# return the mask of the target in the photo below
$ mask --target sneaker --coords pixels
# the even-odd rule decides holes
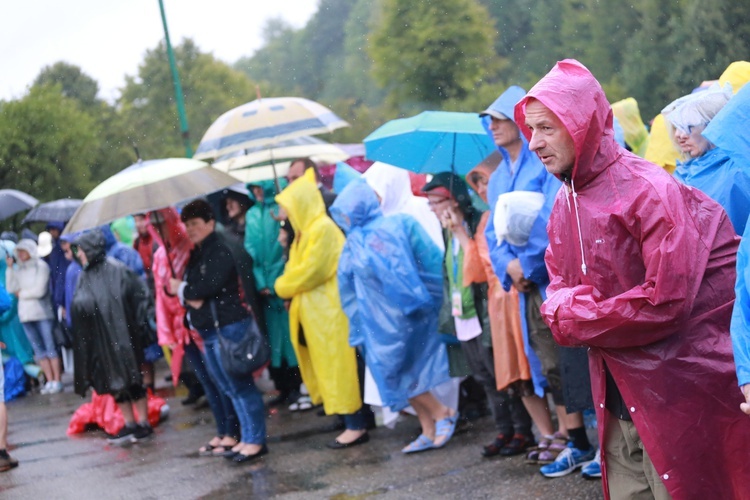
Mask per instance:
[[[63,392],[64,388],[64,387],[61,381],[52,381],[47,384],[49,384],[49,388],[47,390],[46,394],[55,394]]]
[[[135,442],[141,441],[149,438],[153,436],[154,432],[150,424],[145,423],[143,424],[138,424],[135,429],[132,435],[132,441]]]
[[[0,457],[0,472],[4,472],[14,468],[18,466],[19,462],[6,453],[5,457]]]
[[[601,464],[601,451],[602,450],[598,449],[594,458],[591,462],[589,462],[582,467],[581,474],[583,478],[588,479],[598,479],[602,477]]]
[[[593,446],[589,451],[583,451],[573,447],[571,442],[557,457],[553,463],[540,467],[540,473],[546,477],[551,478],[561,477],[571,473],[586,463],[591,461],[595,458],[596,450]]]
[[[108,435],[107,439],[108,443],[112,444],[121,445],[129,444],[133,442],[134,435],[138,427],[136,426],[129,426],[125,425],[118,433]]]
[[[40,394],[49,394],[53,383],[52,381],[47,381],[44,385],[40,390]]]

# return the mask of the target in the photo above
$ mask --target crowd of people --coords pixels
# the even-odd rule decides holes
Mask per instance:
[[[124,426],[107,438],[114,443],[133,443],[153,435],[146,404],[159,345],[168,352],[172,379],[185,381],[192,401],[204,394],[215,420],[216,432],[197,453],[245,464],[267,454],[266,405],[285,405],[293,412],[321,405],[326,414],[339,416],[340,433],[327,446],[334,450],[367,444],[376,406],[389,426],[403,413],[415,414],[422,432],[401,450],[405,455],[443,448],[452,440],[460,419],[478,407],[490,413],[495,433],[479,452],[485,457],[522,455],[547,478],[562,477],[580,469],[584,478],[601,478],[608,498],[750,498],[750,464],[745,458],[750,442],[750,312],[747,223],[750,210],[749,146],[750,86],[720,82],[680,98],[665,107],[649,134],[631,98],[611,106],[594,76],[576,60],[561,61],[527,93],[515,85],[506,90],[478,116],[499,154],[464,175],[443,171],[416,185],[406,171],[379,161],[335,195],[323,186],[315,164],[308,159],[293,160],[287,178],[248,183],[248,193],[228,192],[224,202],[229,224],[219,225],[215,208],[205,199],[133,216],[136,239],[128,245],[119,225],[62,236],[60,224],[49,224],[56,250],[43,260],[34,241],[23,238],[7,256],[0,308],[16,312],[46,381],[42,394],[62,391],[60,357],[54,334],[57,322],[73,333],[75,392],[111,395],[122,413]],[[260,330],[270,346],[268,368],[278,394],[266,403],[252,376],[237,376],[223,362],[221,345]],[[656,147],[658,133],[672,138],[661,149],[674,152],[674,175],[667,160],[658,165],[641,158]],[[0,469],[17,465],[4,450],[5,408],[0,404]],[[590,441],[584,414],[595,412],[599,442]]]

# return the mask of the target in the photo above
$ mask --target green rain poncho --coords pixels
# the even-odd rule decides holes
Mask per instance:
[[[277,240],[280,229],[279,222],[273,218],[272,213],[278,213],[278,206],[274,199],[276,192],[274,181],[268,180],[249,184],[250,196],[255,203],[246,214],[245,248],[252,258],[254,275],[258,291],[269,290],[271,294],[261,299],[265,314],[266,329],[268,333],[272,352],[270,364],[274,367],[280,367],[285,359],[287,365],[292,367],[297,366],[297,361],[290,338],[289,327],[289,318],[282,299],[275,295],[274,284],[277,278],[282,274],[284,269],[283,250]],[[263,190],[264,196],[262,202],[252,195],[252,186],[260,186]],[[280,179],[280,189],[286,188],[286,179]]]

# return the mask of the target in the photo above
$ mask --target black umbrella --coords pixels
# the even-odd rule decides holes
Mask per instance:
[[[35,198],[23,192],[12,189],[2,189],[0,192],[0,220],[3,220],[12,216],[17,213],[33,207],[38,204],[38,200]]]
[[[72,216],[78,208],[82,204],[82,200],[78,199],[62,199],[40,204],[33,208],[23,219],[22,223],[39,222],[52,222],[50,221],[66,222],[70,220]]]

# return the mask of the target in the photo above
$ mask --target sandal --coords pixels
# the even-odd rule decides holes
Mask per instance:
[[[402,453],[406,454],[415,453],[431,449],[435,447],[434,442],[429,438],[422,433],[418,438],[402,449]]]
[[[441,448],[447,444],[447,443],[452,437],[455,431],[458,420],[458,412],[455,415],[442,419],[436,422],[436,438],[443,437],[443,441],[439,444],[435,443],[434,448]]]
[[[202,457],[213,456],[215,450],[223,447],[220,443],[222,438],[217,436],[203,446],[198,450],[198,455]],[[217,440],[220,444],[213,445],[212,442],[216,442]]]
[[[535,453],[533,450],[527,457],[527,463],[544,464],[548,464],[554,462],[558,455],[567,448],[567,438],[557,431],[553,436],[546,436],[541,439],[537,448],[535,457],[531,457]],[[531,458],[535,458],[533,462],[530,461]]]

